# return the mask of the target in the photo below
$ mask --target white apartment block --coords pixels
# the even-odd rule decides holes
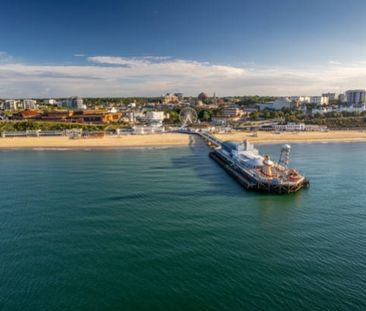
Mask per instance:
[[[36,100],[30,99],[17,100],[13,99],[6,99],[1,107],[5,110],[15,110],[20,109],[24,110],[28,109],[31,110],[36,109],[38,108]]]
[[[298,99],[300,103],[304,103],[304,104],[312,102],[311,101],[311,96],[299,96]]]
[[[14,110],[18,109],[18,106],[20,102],[19,100],[7,99],[9,100],[5,100],[3,107],[4,107],[4,110]]]
[[[37,101],[35,100],[29,99],[25,99],[17,106],[21,109],[25,109],[23,110],[27,109],[32,110],[37,108]]]
[[[163,111],[150,111],[146,112],[146,120],[149,124],[157,126],[162,126],[163,120],[165,119],[165,115]]]
[[[324,105],[328,105],[329,103],[330,98],[327,96],[321,95],[323,96],[300,96],[299,98],[299,102],[302,104],[309,104]]]

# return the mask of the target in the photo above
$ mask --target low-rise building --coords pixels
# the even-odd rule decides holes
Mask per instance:
[[[179,92],[173,94],[178,98],[179,101],[183,100],[183,93]]]
[[[303,123],[298,123],[290,122],[286,124],[280,124],[274,125],[274,129],[277,131],[303,131],[306,129],[306,125]]]
[[[211,118],[211,122],[212,124],[221,125],[226,125],[228,123],[228,119],[223,117],[218,116],[214,116]]]
[[[227,118],[233,119],[234,118],[240,118],[243,112],[237,107],[226,107],[222,110],[221,115],[222,117]]]
[[[294,107],[294,105],[292,101],[287,97],[280,97],[275,100],[275,101],[264,103],[258,104],[257,107],[261,110],[273,110],[290,109]]]
[[[45,121],[62,122],[67,122],[68,118],[71,117],[73,112],[68,110],[54,110],[50,111],[46,111],[42,114],[41,119],[41,120]]]
[[[361,113],[365,111],[366,111],[366,105],[355,105],[347,106],[349,105],[345,106],[339,106],[335,107],[333,106],[327,107],[323,107],[312,109],[311,113],[314,115],[315,114],[321,114],[334,112],[338,112]]]
[[[122,115],[121,113],[113,113],[104,111],[96,110],[81,110],[79,111],[74,111],[70,117],[68,119],[69,122],[84,123],[103,124],[107,124],[111,123],[118,122]]]
[[[163,95],[163,103],[167,104],[170,103],[179,103],[180,99],[179,98],[176,94],[166,93],[168,94]]]
[[[112,106],[113,107],[109,107],[107,110],[108,112],[113,113],[117,113],[118,111],[118,109],[116,107]]]
[[[148,134],[159,133],[164,132],[164,129],[160,127],[160,128],[153,126],[146,126],[140,125],[142,126],[134,126],[133,129],[133,134],[143,135],[144,134]]]
[[[226,122],[231,121],[236,121],[240,120],[243,116],[249,114],[236,106],[232,106],[224,107],[219,113],[211,118],[211,121],[216,124],[226,124]]]
[[[163,111],[147,111],[146,114],[146,119],[147,123],[153,126],[162,126],[162,124],[165,118],[165,115]]]
[[[326,129],[326,127],[322,126],[314,125],[310,125],[302,123],[288,122],[290,123],[284,124],[276,124],[268,126],[264,126],[260,129],[263,130],[269,131],[273,130],[281,132],[282,131],[291,131],[295,132],[300,131],[322,131]]]
[[[24,110],[13,114],[11,117],[12,120],[18,120],[35,119],[40,119],[41,115],[40,111],[36,110]]]
[[[47,105],[56,105],[57,103],[58,102],[54,99],[47,99],[43,100],[43,103]]]
[[[145,118],[145,114],[141,111],[131,110],[124,112],[124,120],[127,122],[134,123],[139,122],[143,122]]]
[[[118,112],[116,113],[98,110],[80,110],[76,111],[70,110],[55,110],[51,111],[47,111],[38,117],[43,121],[64,122],[85,123],[102,124],[106,124],[118,122],[121,119],[122,113]]]

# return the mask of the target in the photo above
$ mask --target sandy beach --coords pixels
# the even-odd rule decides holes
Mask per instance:
[[[280,143],[303,142],[366,142],[366,131],[359,131],[354,130],[350,131],[339,131],[317,132],[283,132],[279,133],[269,132],[257,132],[256,136],[252,133],[244,132],[237,132],[229,134],[218,134],[216,135],[219,139],[224,140],[240,140],[247,139],[253,143]]]
[[[70,139],[67,137],[28,137],[6,138],[0,138],[0,148],[4,149],[17,148],[116,148],[131,147],[182,146],[194,143],[197,139],[185,134],[170,134],[134,135],[116,137],[112,136],[107,136],[103,138],[75,139]],[[308,142],[366,142],[366,131],[331,131],[327,132],[284,132],[280,134],[269,132],[258,132],[256,136],[251,133],[245,132],[237,132],[229,134],[216,134],[218,138],[224,140],[240,140],[247,139],[254,143],[275,143]]]
[[[190,141],[190,136],[182,134],[154,134],[150,135],[129,135],[117,137],[118,136],[106,136],[102,138],[74,139],[70,139],[67,137],[27,137],[5,138],[0,138],[0,148],[10,149],[11,148],[105,148],[140,147],[171,146],[188,145]]]

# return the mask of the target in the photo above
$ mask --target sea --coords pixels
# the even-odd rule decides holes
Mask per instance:
[[[0,150],[0,310],[284,310],[366,310],[366,143],[314,143],[292,144],[290,164],[310,178],[311,188],[289,195],[260,194],[246,191],[208,156],[209,149],[202,143],[197,142],[185,147],[85,150]],[[279,159],[280,145],[258,145],[261,153],[270,155],[275,160]]]

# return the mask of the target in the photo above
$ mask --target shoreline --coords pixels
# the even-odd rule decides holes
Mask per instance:
[[[192,135],[173,133],[165,133],[163,134],[137,135],[119,136],[106,136],[102,138],[76,139],[70,139],[67,137],[22,137],[0,138],[0,150],[19,150],[23,149],[34,150],[56,150],[105,149],[134,149],[183,147],[197,144],[200,139],[196,136]],[[303,143],[345,143],[366,142],[366,132],[362,131],[330,131],[328,132],[282,132],[278,134],[271,132],[258,132],[256,136],[248,132],[238,132],[215,135],[222,140],[242,140],[247,139],[254,144],[262,144]]]
[[[293,144],[326,144],[345,143],[343,144],[352,143],[366,143],[366,139],[356,139],[352,140],[348,139],[343,139],[339,140],[338,139],[334,140],[294,140],[290,141],[286,140],[287,141],[282,141],[264,142],[259,141],[252,144],[259,145],[267,145],[286,144],[284,143]]]
[[[5,150],[25,150],[44,151],[42,150],[59,151],[86,150],[112,150],[135,149],[157,149],[180,148],[184,148],[190,145],[184,144],[178,144],[162,145],[134,145],[112,146],[71,146],[67,147],[45,146],[37,146],[33,147],[29,146],[23,147],[0,147],[0,151]]]
[[[353,130],[355,131],[338,131],[316,132],[283,132],[279,133],[271,132],[257,132],[257,135],[253,135],[253,133],[243,132],[238,132],[230,134],[221,134],[217,135],[218,138],[224,140],[239,140],[248,139],[251,143],[256,144],[272,144],[295,143],[341,143],[362,142],[366,142],[366,131]]]

